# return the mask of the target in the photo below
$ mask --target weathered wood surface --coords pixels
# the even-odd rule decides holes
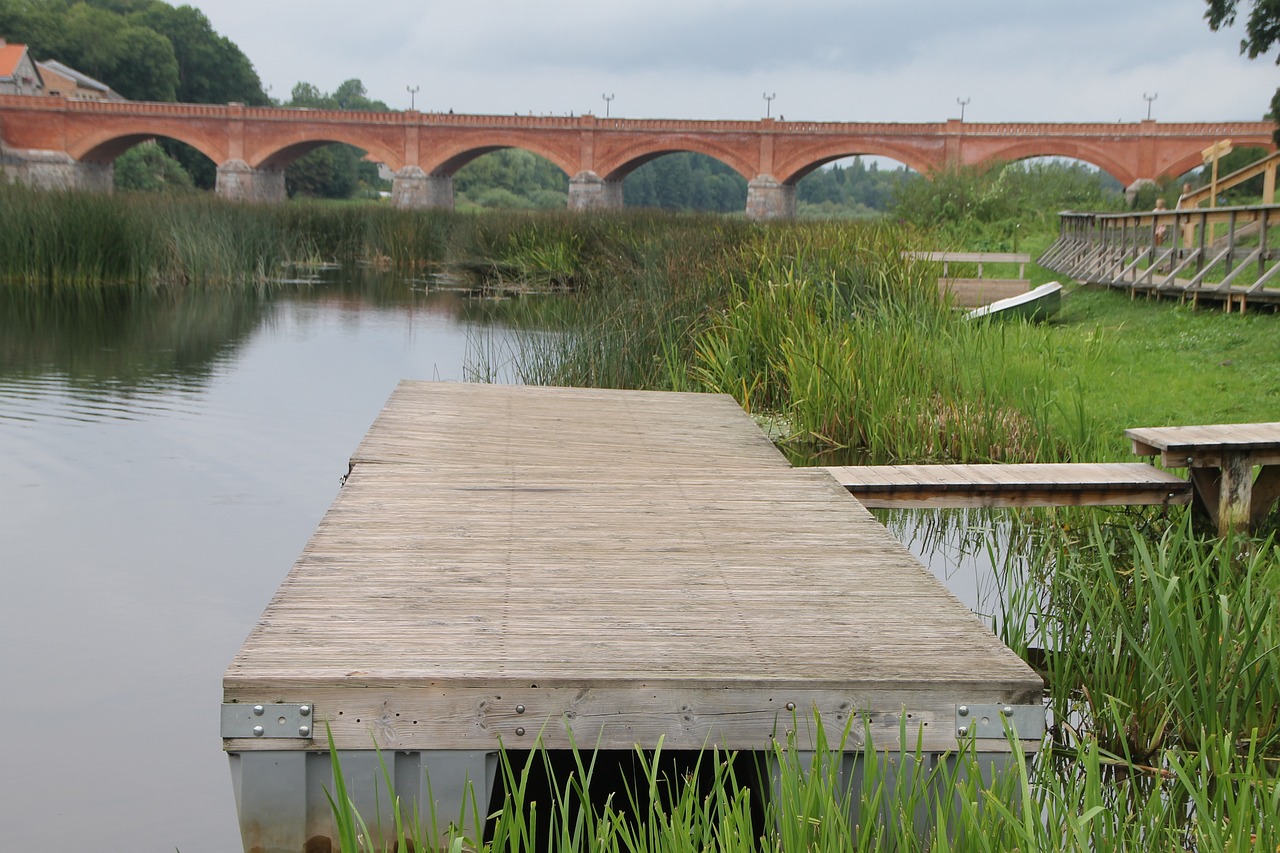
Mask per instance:
[[[894,466],[834,466],[823,469],[868,507],[1035,507],[1079,505],[1187,504],[1192,491],[1188,481],[1144,463],[1057,463],[1049,464],[908,465]]]
[[[548,746],[566,746],[566,720],[579,744],[625,749],[664,738],[668,747],[761,749],[799,720],[803,737],[816,706],[835,737],[854,713],[856,738],[867,720],[880,747],[896,744],[902,713],[931,749],[955,746],[955,704],[1040,702],[1042,682],[822,470],[792,470],[730,397],[403,382],[357,451],[343,489],[224,676],[224,702],[314,702],[318,727],[328,723],[341,748],[470,749],[528,745],[542,729]],[[228,740],[227,750],[315,748],[304,741]]]
[[[964,308],[976,308],[988,305],[999,300],[1026,293],[1030,291],[1030,281],[1026,279],[940,278],[937,284],[942,295],[950,294],[954,306]]]
[[[1126,429],[1125,434],[1132,442],[1134,455],[1147,456],[1161,455],[1163,465],[1174,467],[1188,467],[1189,462],[1196,466],[1216,464],[1224,453],[1248,452],[1257,464],[1280,464],[1280,422],[1255,423],[1141,428]]]
[[[1065,212],[1060,215],[1060,238],[1037,260],[1040,265],[1083,283],[1098,284],[1156,296],[1173,296],[1198,302],[1202,299],[1222,301],[1224,310],[1244,312],[1249,304],[1280,304],[1280,253],[1269,245],[1267,235],[1275,223],[1280,207],[1273,205],[1110,214]]]
[[[1031,261],[1030,254],[1016,253],[934,251],[904,251],[903,256],[910,259],[942,264],[942,274],[937,281],[940,294],[950,295],[956,307],[973,308],[984,306],[998,300],[1030,291],[1030,282],[1025,276],[1025,265]],[[1016,264],[1018,269],[1017,278],[991,278],[984,276],[986,264]],[[950,274],[950,266],[953,262],[977,266],[977,277],[955,277]]]
[[[979,276],[983,276],[983,266],[988,263],[1003,264],[1019,264],[1018,278],[1025,278],[1025,265],[1031,262],[1031,255],[1024,253],[977,252],[943,251],[905,251],[902,256],[913,259],[944,264],[944,276],[949,263],[962,263],[977,264],[979,268]]]
[[[1148,456],[1160,455],[1163,464],[1170,467],[1188,467],[1200,506],[1209,514],[1222,536],[1233,530],[1245,530],[1262,522],[1280,495],[1280,422],[1229,424],[1127,429],[1126,436],[1130,438],[1135,455]],[[1259,466],[1260,470],[1255,481],[1253,469]]]

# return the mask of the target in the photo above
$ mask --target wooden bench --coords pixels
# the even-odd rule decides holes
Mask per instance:
[[[902,254],[908,259],[942,264],[942,274],[938,280],[940,292],[951,295],[956,306],[966,308],[980,307],[995,301],[1024,293],[1030,290],[1030,282],[1025,276],[1025,266],[1032,260],[1029,254],[1013,253],[929,251],[907,251]],[[1016,279],[1002,278],[986,278],[983,273],[985,264],[1018,264],[1018,275]],[[950,265],[954,264],[977,264],[977,276],[971,278],[950,276]]]

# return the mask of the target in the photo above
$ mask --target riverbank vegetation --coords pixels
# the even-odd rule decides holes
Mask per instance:
[[[529,381],[623,387],[698,389],[730,392],[784,435],[796,455],[825,452],[878,461],[1044,461],[1124,457],[1123,427],[1179,422],[1254,419],[1277,411],[1276,331],[1270,316],[1229,317],[1164,303],[1131,302],[1112,293],[1080,291],[1068,298],[1059,322],[1045,326],[970,324],[946,309],[932,284],[938,269],[902,261],[901,250],[949,245],[904,210],[903,223],[750,223],[740,219],[631,213],[587,218],[566,213],[468,215],[401,211],[374,205],[238,205],[201,195],[163,196],[43,193],[5,184],[0,193],[7,228],[0,230],[0,283],[32,289],[88,289],[104,287],[263,286],[297,276],[292,265],[325,262],[383,270],[429,288],[446,281],[488,294],[525,293],[519,300],[477,302],[472,309],[502,321],[561,333],[529,336],[520,352],[488,350],[477,353],[477,373],[508,361]],[[566,298],[543,299],[529,291],[557,291]],[[1026,240],[1043,244],[1052,236],[1043,229]]]
[[[935,283],[937,268],[903,260],[902,250],[1010,238],[993,227],[1015,215],[981,195],[956,215],[979,223],[966,234],[915,221],[757,224],[734,218],[625,213],[587,217],[555,213],[474,215],[399,211],[372,205],[239,206],[203,196],[89,196],[0,187],[7,228],[0,232],[0,279],[14,291],[80,293],[120,287],[277,287],[292,263],[325,261],[366,267],[426,289],[464,280],[478,294],[511,298],[472,300],[468,311],[524,333],[508,348],[479,339],[471,368],[478,379],[505,370],[534,383],[729,392],[766,426],[796,461],[970,462],[1128,459],[1123,427],[1204,421],[1280,420],[1276,316],[1231,315],[1083,289],[1071,292],[1056,323],[972,324],[948,308]],[[996,568],[1002,594],[987,617],[1005,642],[1046,677],[1052,726],[1035,761],[985,788],[966,754],[940,766],[931,786],[877,784],[875,772],[853,794],[784,751],[777,789],[712,751],[701,759],[714,784],[708,790],[644,755],[636,787],[605,805],[588,801],[583,771],[554,781],[561,787],[533,818],[519,791],[525,768],[509,764],[490,849],[517,850],[549,837],[552,849],[668,849],[695,837],[721,849],[1198,849],[1277,849],[1279,812],[1280,552],[1271,538],[1208,538],[1185,509],[1162,511],[1057,510],[1012,515],[1009,554]],[[856,828],[846,820],[852,797],[869,817]],[[744,801],[765,810],[747,820]]]

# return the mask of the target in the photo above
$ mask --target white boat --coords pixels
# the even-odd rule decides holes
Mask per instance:
[[[990,318],[1022,318],[1033,321],[1045,320],[1060,310],[1062,285],[1057,282],[1049,282],[1022,294],[998,300],[987,305],[969,311],[966,315],[967,319]]]

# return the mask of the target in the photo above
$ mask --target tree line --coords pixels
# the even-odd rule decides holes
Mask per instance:
[[[13,42],[26,44],[38,60],[56,59],[104,83],[129,100],[201,103],[241,102],[252,105],[266,105],[270,102],[250,61],[234,43],[215,32],[204,14],[191,6],[174,7],[158,0],[0,0],[0,35]]]

